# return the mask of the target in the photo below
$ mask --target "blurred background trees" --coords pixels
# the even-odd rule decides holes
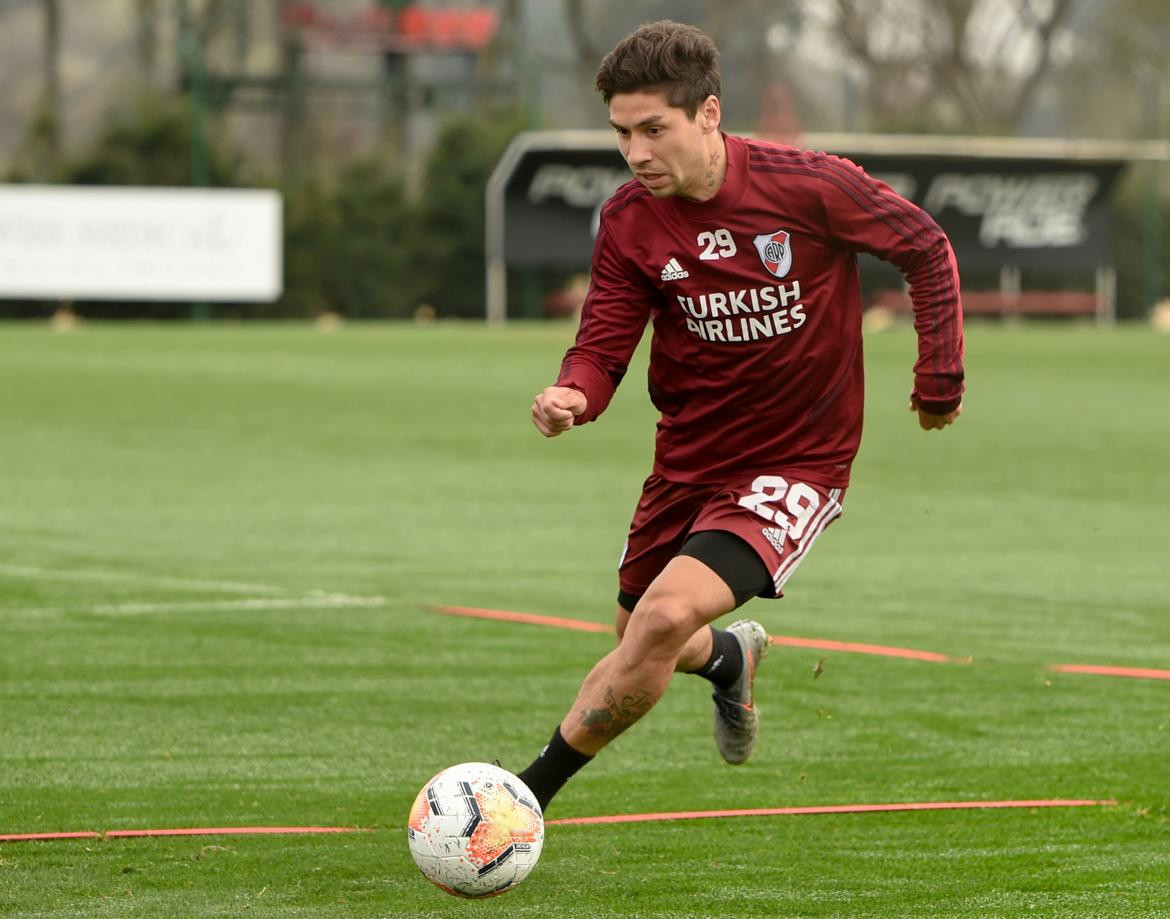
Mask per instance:
[[[10,181],[280,187],[286,202],[286,293],[279,305],[247,308],[247,315],[406,316],[423,306],[441,315],[482,315],[483,184],[511,135],[524,128],[604,128],[606,115],[591,86],[599,57],[640,22],[667,17],[696,23],[710,32],[724,53],[726,127],[794,140],[803,130],[979,134],[1133,139],[1167,137],[1170,7],[1162,0],[492,0],[480,4],[383,0],[0,0],[0,178]],[[1166,168],[1152,186],[1145,166],[1132,169],[1119,197],[1118,262],[1125,301],[1125,264],[1139,244],[1151,187],[1166,220]]]

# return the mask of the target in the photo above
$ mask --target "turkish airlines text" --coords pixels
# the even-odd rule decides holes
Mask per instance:
[[[771,285],[764,287],[702,294],[696,297],[678,295],[677,299],[683,311],[688,330],[705,341],[735,343],[755,341],[777,337],[800,328],[807,319],[800,297],[800,282],[795,280],[789,285]]]

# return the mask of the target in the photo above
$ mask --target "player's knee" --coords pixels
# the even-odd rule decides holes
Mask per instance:
[[[631,619],[636,623],[639,637],[649,646],[664,648],[681,647],[695,631],[692,611],[680,598],[666,592],[650,592],[640,600]]]

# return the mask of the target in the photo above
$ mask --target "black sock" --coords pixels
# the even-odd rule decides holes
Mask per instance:
[[[543,811],[560,788],[581,768],[593,758],[574,749],[565,741],[558,726],[549,742],[536,759],[522,772],[517,775],[535,795]]]
[[[744,664],[742,650],[734,635],[728,631],[711,627],[712,639],[712,654],[703,666],[690,672],[703,677],[720,689],[727,690],[739,679]]]

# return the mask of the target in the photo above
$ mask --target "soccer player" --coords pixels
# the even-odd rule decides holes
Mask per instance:
[[[615,648],[595,665],[547,746],[520,776],[544,806],[592,756],[651,710],[676,671],[699,674],[714,685],[716,744],[727,763],[743,763],[754,749],[758,724],[752,681],[770,642],[761,624],[746,619],[720,630],[710,624],[755,596],[775,598],[823,530],[839,515],[861,434],[863,409],[862,315],[856,252],[869,252],[896,265],[909,283],[919,347],[909,405],[923,430],[943,429],[959,416],[963,389],[963,345],[957,268],[949,241],[930,216],[845,159],[721,133],[719,52],[706,34],[691,26],[665,21],[643,25],[620,41],[600,65],[596,80],[632,178],[603,205],[580,327],[556,381],[534,398],[532,420],[550,438],[597,419],[608,405],[648,322],[654,326],[647,387],[659,412],[654,466],[635,510],[620,566]]]

